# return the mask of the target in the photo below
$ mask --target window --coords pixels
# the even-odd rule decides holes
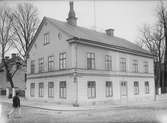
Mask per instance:
[[[62,53],[60,53],[59,56],[59,69],[61,70],[62,69],[66,69],[66,53],[64,52]]]
[[[106,97],[112,97],[113,95],[112,82],[110,81],[106,81]]]
[[[49,33],[45,33],[44,36],[44,45],[50,44],[49,43]]]
[[[145,93],[148,94],[149,94],[149,82],[147,80],[145,83]]]
[[[44,58],[39,58],[39,73],[42,72],[44,72]]]
[[[126,59],[124,58],[120,58],[120,71],[122,72],[126,72]]]
[[[138,73],[138,61],[137,60],[133,60],[133,69],[132,67],[133,70],[132,71],[136,73],[137,71]]]
[[[96,96],[96,85],[95,81],[89,81],[88,84],[88,98],[95,98]]]
[[[54,69],[54,56],[49,56],[48,59],[48,71],[53,71]]]
[[[121,96],[127,96],[127,82],[126,81],[122,81],[121,84]]]
[[[87,56],[87,69],[95,69],[95,53],[88,53]]]
[[[144,73],[148,73],[149,69],[148,71],[148,62],[144,62]]]
[[[48,85],[48,97],[54,97],[54,82],[49,82]]]
[[[134,84],[134,95],[138,95],[139,93],[139,82],[135,81]]]
[[[105,58],[105,69],[108,70],[112,70],[112,57],[108,55],[106,55]]]
[[[60,84],[60,98],[66,98],[66,81],[61,81]]]
[[[31,83],[30,86],[30,96],[33,97],[35,96],[35,83]]]
[[[33,59],[31,62],[31,74],[35,73],[35,61]]]
[[[43,97],[44,95],[44,83],[39,83],[39,97]]]

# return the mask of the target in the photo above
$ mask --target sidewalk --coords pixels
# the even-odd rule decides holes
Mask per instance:
[[[60,111],[80,111],[97,110],[106,109],[111,108],[109,109],[121,108],[136,107],[136,106],[139,107],[148,105],[149,106],[160,103],[163,101],[163,102],[167,102],[167,98],[166,100],[162,100],[152,101],[140,103],[134,103],[118,104],[109,104],[93,105],[83,106],[75,107],[71,105],[58,104],[51,102],[41,102],[37,101],[27,100],[23,98],[21,98],[21,106],[27,107],[38,108],[47,110]],[[0,102],[10,103],[10,104],[12,103],[12,99],[8,99],[8,98],[4,96],[0,96]]]

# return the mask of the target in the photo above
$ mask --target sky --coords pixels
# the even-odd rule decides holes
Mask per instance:
[[[113,28],[114,30],[114,35],[118,36],[119,37],[124,38],[132,42],[135,42],[139,37],[139,33],[140,27],[141,29],[144,24],[148,24],[153,25],[156,21],[156,8],[159,2],[155,0],[151,1],[152,0],[117,0],[119,1],[113,0],[109,1],[109,0],[104,1],[100,0],[89,1],[85,0],[74,0],[74,8],[76,15],[78,19],[77,21],[77,25],[91,29],[102,32],[106,32],[104,31],[109,28]],[[39,17],[41,20],[45,16],[53,18],[58,20],[65,21],[68,15],[69,9],[69,0],[55,1],[52,0],[48,1],[44,0],[40,1],[41,0],[31,1],[33,0],[29,1],[32,3],[38,8],[39,12]],[[16,4],[22,2],[20,1],[7,1],[6,4],[13,6],[17,5]]]

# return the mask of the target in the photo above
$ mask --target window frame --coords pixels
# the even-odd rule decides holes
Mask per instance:
[[[105,55],[105,70],[112,71],[112,56],[108,55]]]
[[[30,73],[33,74],[35,73],[35,60],[31,60],[31,61],[30,65],[31,63],[30,68]]]
[[[96,98],[96,82],[94,81],[88,81],[87,84],[87,95],[88,99],[92,99]],[[90,88],[90,92],[89,90]],[[89,84],[90,83],[92,84]]]
[[[134,81],[134,95],[139,95],[139,82],[138,81]],[[138,84],[135,84],[136,83]]]
[[[44,57],[42,57],[38,59],[38,66],[39,64],[38,72],[40,73],[44,72]]]
[[[149,65],[147,61],[145,61],[144,64],[144,73],[149,73]]]
[[[48,56],[48,72],[50,72],[54,71],[54,67],[55,65],[54,60],[54,56],[52,55],[50,56]]]
[[[65,81],[60,81],[59,84],[59,98],[62,99],[66,99],[67,97],[67,82]],[[63,83],[63,84],[62,85],[62,83]]]
[[[91,52],[88,52],[87,55],[87,69],[90,70],[94,70],[96,68],[95,61],[95,56],[96,58],[95,53]]]
[[[133,65],[132,63],[133,68],[132,66],[132,72],[136,73],[140,72],[138,70],[138,60],[133,60]]]
[[[49,38],[49,32],[45,33],[44,34],[44,45],[46,45],[50,43]]]
[[[39,83],[39,90],[38,90],[39,91],[39,97],[44,97],[44,83],[42,82]],[[42,85],[40,86],[40,85]],[[42,86],[42,87],[41,86]]]
[[[113,85],[112,81],[106,81],[106,85],[105,83],[106,89],[106,97],[113,97]],[[108,84],[109,83],[111,84]],[[109,85],[111,86],[108,86]]]
[[[48,98],[54,98],[54,82],[48,82]],[[52,87],[49,85],[53,84]],[[51,92],[51,93],[50,94],[50,92]]]
[[[35,83],[31,83],[30,86],[30,95],[31,97],[35,97]],[[32,87],[32,85],[33,85],[33,86]]]
[[[63,70],[67,69],[67,53],[66,52],[62,52],[60,53],[59,54],[59,70]]]
[[[120,72],[127,72],[127,63],[125,62],[127,62],[126,59],[126,58],[121,57],[120,60]]]
[[[150,92],[150,86],[149,81],[145,81],[145,94],[149,94]],[[149,84],[146,84],[147,83]]]

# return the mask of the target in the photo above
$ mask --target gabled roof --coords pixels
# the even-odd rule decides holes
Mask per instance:
[[[125,39],[114,36],[113,37],[109,36],[108,36],[104,33],[99,32],[85,28],[78,26],[73,26],[69,24],[66,22],[58,21],[58,20],[47,17],[44,17],[42,23],[40,25],[33,42],[30,43],[32,43],[31,45],[32,45],[40,31],[42,26],[44,22],[44,20],[51,23],[54,26],[64,32],[70,35],[72,39],[74,37],[79,39],[82,40],[82,39],[85,40],[92,41],[94,43],[101,43],[105,44],[109,46],[121,47],[122,48],[131,50],[133,53],[133,51],[138,52],[145,54],[150,55],[151,58],[151,54],[148,51],[143,49],[137,45]],[[30,47],[29,51],[30,50],[32,46],[31,46]]]

